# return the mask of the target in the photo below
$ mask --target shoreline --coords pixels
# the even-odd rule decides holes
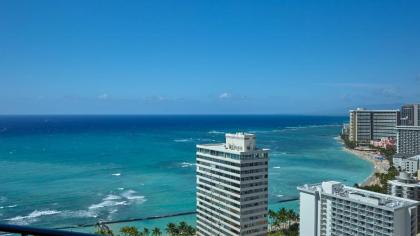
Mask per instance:
[[[342,145],[342,150],[355,156],[360,159],[365,160],[371,163],[373,167],[373,171],[366,179],[359,183],[360,186],[368,186],[376,184],[379,184],[379,180],[376,176],[375,174],[378,173],[386,173],[390,166],[389,161],[385,159],[383,160],[378,160],[376,157],[381,154],[379,154],[375,151],[350,149],[345,146],[341,139],[339,141],[343,146]]]

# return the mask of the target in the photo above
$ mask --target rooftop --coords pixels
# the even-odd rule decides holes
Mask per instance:
[[[377,206],[386,208],[391,209],[397,209],[403,207],[411,206],[415,206],[419,204],[417,201],[396,197],[389,195],[377,193],[360,189],[347,186],[339,182],[333,181],[328,181],[317,184],[311,185],[304,185],[297,188],[302,191],[317,192],[321,192],[325,194],[346,199],[373,206]]]
[[[199,147],[204,147],[215,151],[235,153],[238,154],[245,152],[257,152],[266,151],[269,149],[260,149],[256,147],[256,138],[255,134],[240,132],[238,133],[227,133],[225,134],[226,138],[226,142],[224,143],[204,144],[200,144],[196,146]]]
[[[399,110],[391,110],[393,109],[387,110],[367,110],[363,108],[358,108],[354,110],[350,110],[350,112],[399,112]]]
[[[400,172],[399,176],[398,176],[393,180],[388,181],[389,183],[398,184],[402,184],[412,186],[419,186],[420,184],[414,177],[409,174],[405,172]]]

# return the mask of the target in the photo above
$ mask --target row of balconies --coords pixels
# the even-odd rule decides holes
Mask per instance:
[[[362,234],[367,235],[382,235],[380,234],[388,235],[392,235],[393,231],[392,229],[384,229],[381,227],[366,228],[366,227],[349,224],[331,223],[331,226],[333,233],[336,229],[336,231],[340,231],[343,233],[355,232],[357,234],[349,234],[352,235]]]
[[[349,214],[361,215],[365,216],[392,220],[393,216],[393,214],[386,213],[378,211],[369,211],[363,210],[349,209],[341,207],[332,207],[332,210],[336,212],[341,211],[345,212]]]
[[[363,212],[371,212],[381,214],[387,216],[393,216],[393,213],[394,212],[372,207],[360,204],[353,204],[347,205],[349,204],[343,205],[345,204],[336,203],[332,202],[332,206],[340,209],[344,209],[346,210],[348,209],[353,210],[357,210],[358,212],[362,211]]]
[[[337,216],[331,220],[334,222],[338,222],[336,221],[342,222],[346,222],[350,223],[354,225],[371,228],[372,227],[375,225],[377,226],[379,225],[384,228],[391,229],[393,228],[393,223],[387,222],[383,222],[379,220],[373,220],[358,218],[350,218]]]

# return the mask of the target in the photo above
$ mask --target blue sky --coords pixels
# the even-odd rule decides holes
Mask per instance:
[[[267,114],[345,114],[347,109],[362,106],[376,108],[395,108],[402,103],[420,102],[420,1],[235,1],[41,1],[2,0],[0,6],[0,114]]]

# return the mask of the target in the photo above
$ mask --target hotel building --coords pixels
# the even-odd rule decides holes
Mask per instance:
[[[368,145],[371,140],[379,140],[382,138],[394,138],[397,136],[395,128],[397,126],[399,118],[399,110],[366,110],[359,108],[358,109],[350,111],[349,136],[349,140],[357,143],[363,145]]]
[[[405,126],[420,126],[420,104],[406,104],[408,105],[403,105],[401,108],[401,114],[400,125]]]
[[[397,153],[409,155],[415,155],[420,154],[420,126],[397,126],[396,131],[397,129]]]
[[[393,236],[414,236],[417,232],[417,201],[377,193],[346,186],[337,181],[330,181],[312,185],[305,185],[297,188],[300,192],[300,236],[336,236],[370,235]]]
[[[256,147],[256,138],[254,134],[240,133],[234,134],[226,134],[226,142],[218,144],[207,144],[197,145],[197,235],[202,236],[228,235],[235,236],[241,235],[254,236],[267,235],[268,223],[267,219],[268,209],[268,149],[260,149]]]

